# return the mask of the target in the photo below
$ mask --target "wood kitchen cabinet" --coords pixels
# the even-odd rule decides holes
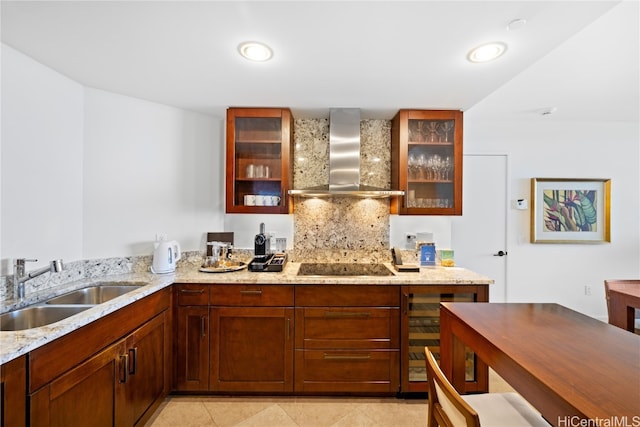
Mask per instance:
[[[101,351],[33,393],[31,397],[31,426],[36,427],[43,426],[56,427],[79,426],[83,425],[100,427],[133,425],[127,410],[127,401],[128,357],[124,339]]]
[[[171,298],[169,289],[163,289],[93,322],[29,353],[29,378],[28,385],[30,426],[61,426],[80,425],[103,426],[129,426],[144,425],[169,391],[171,367]]]
[[[166,319],[167,311],[157,316],[130,334],[125,343],[129,360],[129,371],[126,383],[128,393],[127,399],[133,413],[132,419],[135,425],[141,424],[139,422],[155,402],[161,402],[164,396],[168,391],[169,376],[166,375],[166,366],[169,366],[169,355],[165,349],[166,344],[165,340],[168,336],[165,329],[170,329]]]
[[[399,392],[399,299],[398,288],[394,286],[366,286],[310,285],[296,287],[295,364],[295,392],[300,393],[363,393],[392,394]]]
[[[420,392],[428,392],[424,347],[428,346],[439,361],[440,335],[440,302],[488,302],[488,285],[415,285],[413,286],[402,286],[402,318],[401,322],[402,350],[401,370],[402,374],[402,384],[401,388],[403,393]],[[467,351],[467,371],[466,392],[477,392],[486,390],[488,382],[488,366],[474,356],[473,352]]]
[[[463,112],[453,110],[400,110],[392,121],[391,187],[406,191],[402,198],[391,198],[390,213],[405,215],[462,215]]]
[[[175,291],[176,311],[175,320],[176,330],[174,344],[174,350],[176,366],[175,371],[175,391],[209,391],[209,286],[201,284],[177,284],[173,287]]]
[[[289,213],[290,204],[288,193],[292,180],[291,160],[293,153],[293,120],[290,110],[281,108],[228,108],[227,113],[226,142],[226,213]]]
[[[210,291],[210,329],[211,333],[210,348],[210,387],[211,391],[234,392],[293,392],[293,344],[294,286],[269,285],[265,286],[249,285],[212,285]]]
[[[3,364],[0,368],[0,427],[22,427],[26,426],[27,404],[27,394],[26,390],[27,384],[27,367],[26,356],[21,356]]]

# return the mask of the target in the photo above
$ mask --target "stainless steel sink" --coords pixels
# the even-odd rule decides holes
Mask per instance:
[[[109,285],[103,284],[101,285],[88,287],[83,289],[76,290],[60,296],[52,298],[46,301],[46,304],[51,304],[60,305],[64,304],[77,305],[94,305],[103,303],[130,292],[141,287],[143,285],[135,285],[131,284],[127,285]],[[119,283],[117,282],[102,282],[105,283]]]
[[[88,287],[76,290],[60,296],[54,297],[40,304],[9,312],[0,315],[0,331],[16,331],[34,328],[54,323],[72,316],[99,304],[103,303],[147,285],[147,282],[103,281]]]
[[[16,331],[39,327],[54,323],[79,313],[92,307],[88,305],[82,306],[48,306],[40,305],[8,312],[0,315],[0,331]]]
[[[117,280],[113,281],[99,281],[92,284],[91,286],[114,286],[135,287],[139,287],[144,286],[149,284],[148,282],[140,281],[122,281]]]

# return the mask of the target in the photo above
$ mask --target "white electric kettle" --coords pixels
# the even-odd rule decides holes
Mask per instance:
[[[157,274],[170,273],[175,271],[177,262],[181,257],[181,252],[179,242],[175,241],[155,241],[154,248],[153,261],[150,269],[152,273]]]

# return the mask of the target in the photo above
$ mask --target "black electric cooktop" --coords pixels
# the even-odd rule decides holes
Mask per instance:
[[[307,276],[392,276],[393,272],[383,264],[344,263],[301,263],[298,275]]]

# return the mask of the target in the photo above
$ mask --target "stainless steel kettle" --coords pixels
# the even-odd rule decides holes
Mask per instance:
[[[175,241],[155,241],[154,246],[153,261],[150,269],[153,274],[161,274],[175,272],[177,262],[181,257],[181,252],[179,242]]]

